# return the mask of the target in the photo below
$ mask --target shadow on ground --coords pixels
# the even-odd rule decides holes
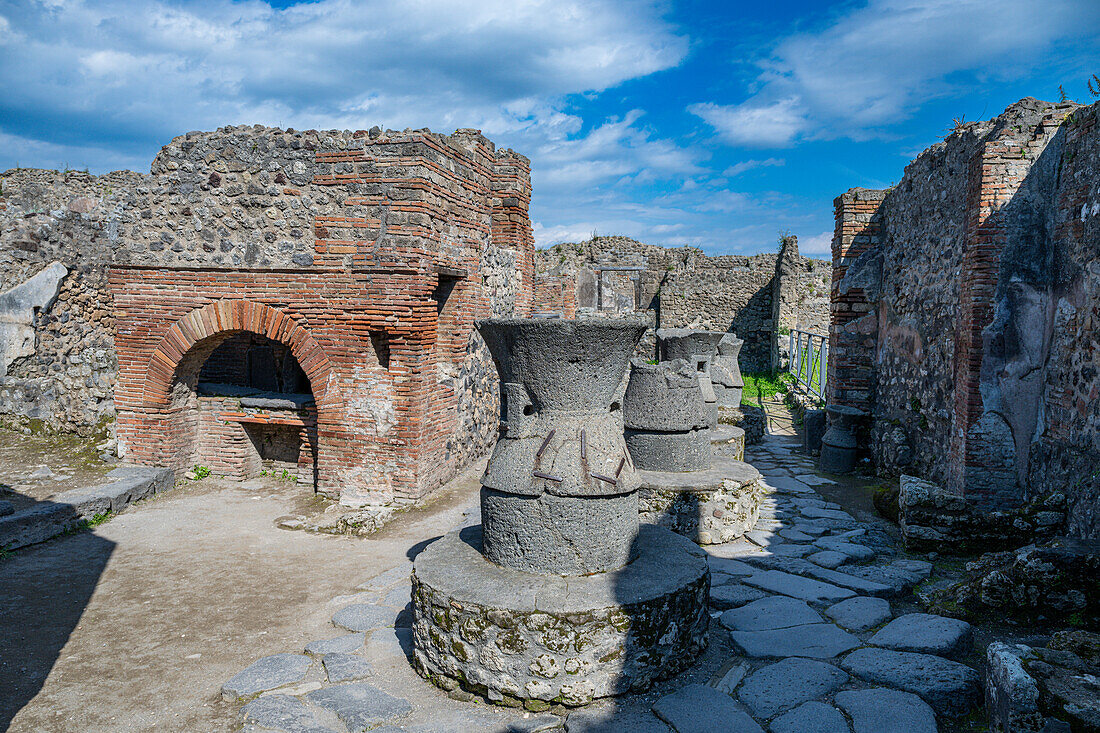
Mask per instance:
[[[16,714],[42,689],[77,624],[84,613],[115,547],[115,543],[86,530],[79,530],[72,534],[7,554],[0,561],[0,653],[0,730],[7,730]],[[47,508],[53,502],[38,502],[35,507]]]

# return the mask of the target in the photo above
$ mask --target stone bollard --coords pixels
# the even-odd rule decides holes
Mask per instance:
[[[723,335],[718,345],[719,354],[713,358],[711,366],[711,380],[718,398],[718,404],[720,408],[739,408],[744,384],[738,361],[740,350],[745,342],[732,333],[728,333]]]
[[[632,352],[647,324],[640,318],[595,318],[574,320],[490,319],[476,324],[490,350],[502,382],[501,429],[482,482],[482,525],[453,531],[427,546],[416,558],[413,574],[413,665],[421,675],[449,691],[458,685],[493,702],[543,711],[553,702],[575,707],[603,697],[640,690],[687,667],[708,643],[710,577],[706,555],[691,541],[660,526],[640,525],[637,492],[639,480],[623,439],[623,411],[615,399]],[[687,380],[698,389],[693,370]]]
[[[822,471],[837,474],[845,474],[851,472],[855,467],[857,455],[857,432],[861,421],[867,414],[855,407],[839,405],[827,405],[826,409],[828,426],[822,438],[819,465]]]
[[[815,410],[806,410],[803,416],[804,448],[810,455],[816,455],[820,452],[822,440],[826,429],[826,414],[825,410],[817,409]]]
[[[652,365],[636,359],[631,362],[630,377],[623,400],[623,411],[626,443],[634,463],[640,469],[660,471],[692,471],[709,467],[713,454],[705,400],[698,373],[691,364],[681,359]]]

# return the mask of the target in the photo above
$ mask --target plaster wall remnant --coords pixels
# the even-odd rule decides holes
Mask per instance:
[[[0,381],[0,415],[40,418],[48,428],[90,435],[108,427],[129,460],[183,470],[199,462],[239,476],[258,465],[248,443],[263,443],[287,461],[298,436],[300,473],[311,473],[318,489],[351,504],[412,503],[487,451],[497,419],[496,380],[488,350],[473,330],[474,318],[530,314],[534,299],[534,252],[529,218],[530,184],[528,159],[497,147],[474,129],[443,135],[424,130],[295,131],[256,125],[182,134],[160,150],[148,174],[118,172],[97,176],[73,171],[11,170],[0,175],[0,289],[9,289],[57,261],[71,273],[33,322],[33,351],[10,360]],[[277,398],[246,406],[198,389],[203,361],[244,332],[275,343],[301,365],[312,405]]]
[[[1080,215],[1100,201],[1100,105],[1052,104],[1029,98],[1012,105],[995,119],[963,125],[912,160],[898,184],[887,191],[853,189],[836,199],[828,402],[860,408],[872,416],[866,437],[879,472],[916,476],[935,483],[944,496],[961,498],[974,513],[1024,515],[1034,506],[1053,505],[1066,519],[1055,528],[1083,538],[1100,538],[1100,348],[1096,335],[1100,316],[1100,219]]]
[[[48,310],[58,295],[61,280],[69,273],[64,265],[56,261],[23,282],[0,293],[0,377],[6,376],[11,363],[18,358],[32,356],[35,351],[35,334],[34,323],[37,313]]]

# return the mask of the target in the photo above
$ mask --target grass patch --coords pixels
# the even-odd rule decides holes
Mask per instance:
[[[109,511],[102,513],[98,513],[89,518],[82,519],[66,528],[60,535],[66,536],[95,528],[109,520],[113,514]]]
[[[753,405],[758,405],[765,400],[773,400],[779,395],[785,395],[789,389],[793,377],[788,373],[755,373],[743,374],[744,386],[742,394],[742,404]]]

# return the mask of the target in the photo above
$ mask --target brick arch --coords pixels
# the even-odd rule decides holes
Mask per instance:
[[[203,340],[228,332],[247,331],[262,335],[288,346],[310,381],[314,397],[319,405],[323,402],[331,369],[327,356],[302,324],[283,312],[261,304],[242,299],[223,299],[192,311],[172,325],[151,356],[144,380],[143,402],[154,405],[168,405],[177,368],[189,351]]]

